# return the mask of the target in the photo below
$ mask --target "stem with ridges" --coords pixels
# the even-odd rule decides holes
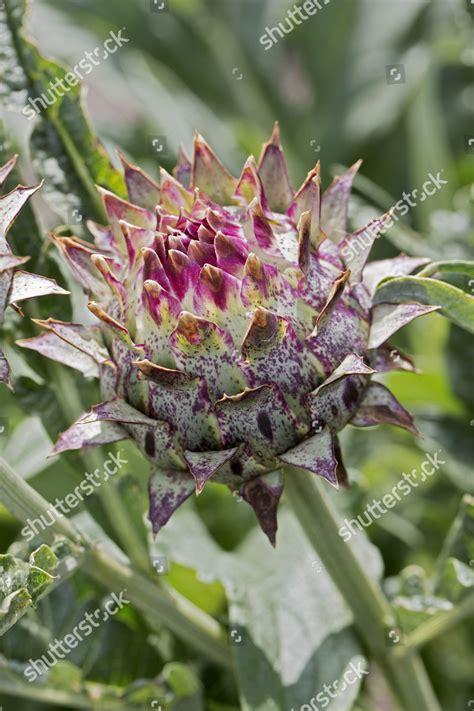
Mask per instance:
[[[225,633],[217,621],[175,590],[159,588],[150,580],[139,572],[113,558],[108,551],[106,555],[81,535],[66,517],[60,517],[47,529],[46,534],[49,538],[53,533],[65,536],[82,545],[85,550],[83,565],[84,572],[109,589],[113,588],[120,591],[126,589],[131,602],[155,628],[165,626],[177,636],[210,659],[230,669],[233,664],[230,650],[226,642]],[[12,469],[4,460],[0,459],[0,481],[1,503],[24,524],[28,518],[45,516],[52,508],[51,504],[37,492]]]
[[[387,679],[405,711],[441,711],[420,658],[416,654],[399,657],[389,645],[387,632],[397,626],[391,606],[381,591],[367,575],[362,564],[355,555],[352,549],[339,535],[340,523],[331,501],[314,475],[302,470],[288,466],[286,470],[285,489],[291,505],[312,546],[353,613],[355,625],[371,654],[383,668]]]
[[[107,487],[98,487],[97,494],[106,513],[110,523],[130,561],[144,573],[152,572],[151,562],[148,550],[134,528],[133,523],[112,480]],[[62,396],[57,398],[59,403],[67,403],[67,407],[64,411],[67,418],[71,418],[71,414],[78,417],[82,414],[84,408],[76,385],[70,373],[63,367],[59,366],[55,363],[50,363],[49,368],[54,371],[54,379]],[[82,450],[81,455],[89,468],[102,470],[102,463],[98,458],[98,454],[95,450],[88,451]]]

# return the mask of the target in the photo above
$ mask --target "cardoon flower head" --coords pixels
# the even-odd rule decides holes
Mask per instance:
[[[252,506],[265,533],[274,544],[277,526],[276,513],[283,486],[282,471],[285,465],[302,468],[337,486],[347,480],[337,434],[348,423],[362,428],[388,422],[416,432],[412,419],[387,388],[372,379],[373,374],[395,368],[412,370],[412,363],[388,344],[387,339],[404,324],[434,308],[415,304],[372,304],[373,289],[384,276],[408,274],[426,261],[403,256],[366,265],[371,246],[390,216],[386,215],[353,234],[348,232],[347,221],[351,185],[359,164],[354,165],[321,193],[319,163],[296,192],[292,189],[276,125],[270,141],[264,145],[258,163],[250,156],[238,180],[231,176],[201,136],[196,135],[192,163],[182,151],[173,177],[162,169],[160,185],[123,159],[129,202],[100,189],[110,224],[106,227],[88,223],[96,245],[69,236],[53,238],[90,298],[89,308],[99,322],[94,327],[50,320],[40,322],[47,332],[22,344],[100,379],[102,400],[59,437],[54,453],[132,438],[153,465],[149,488],[150,518],[155,534],[194,490],[199,494],[210,480],[230,486]]]

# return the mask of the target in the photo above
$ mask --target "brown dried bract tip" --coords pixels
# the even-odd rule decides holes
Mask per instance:
[[[217,293],[222,289],[223,279],[223,274],[221,270],[209,264],[205,264],[201,271],[200,275],[200,279],[205,282],[208,287],[213,291]]]
[[[263,329],[267,327],[269,313],[264,309],[258,307],[255,311],[253,317],[253,324],[258,327]]]
[[[325,305],[317,318],[317,323],[320,324],[331,312],[340,297],[351,274],[351,270],[348,269],[337,277],[332,286]]]
[[[185,268],[189,264],[189,260],[185,254],[179,250],[175,249],[169,249],[168,254],[169,259],[171,262],[175,270],[180,271]]]
[[[177,330],[180,334],[184,336],[188,341],[192,342],[196,340],[199,334],[199,329],[200,319],[189,312],[184,311],[178,316]]]
[[[96,302],[92,301],[87,304],[89,311],[102,321],[128,338],[129,334],[128,329],[108,314],[96,303]]]
[[[270,141],[274,146],[280,147],[280,131],[279,122],[275,121]]]
[[[102,255],[98,254],[92,254],[90,258],[95,267],[99,270],[104,277],[107,277],[111,272],[110,268],[105,259]]]
[[[244,337],[241,348],[243,355],[247,357],[250,355],[250,351],[255,348],[259,351],[265,350],[271,346],[278,331],[278,323],[277,318],[274,314],[263,308],[257,307],[253,315],[252,320]]]
[[[182,371],[158,365],[147,359],[135,360],[133,364],[138,368],[140,373],[139,376],[141,379],[146,378],[168,387],[172,387],[181,384],[186,384],[194,379],[192,376]]]
[[[263,266],[261,261],[258,256],[254,253],[250,253],[247,258],[244,268],[244,275],[252,277],[257,280],[261,280],[264,275]]]
[[[237,248],[236,250],[235,244],[231,238],[220,231],[218,231],[215,236],[215,240],[214,243],[217,250],[218,248],[220,256],[231,256],[239,252]]]
[[[312,220],[311,211],[306,211],[301,216],[298,225],[299,240],[298,241],[298,262],[301,270],[305,276],[309,273],[310,264],[311,229]]]

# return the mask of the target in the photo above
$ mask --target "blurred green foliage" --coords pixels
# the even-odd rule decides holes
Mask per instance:
[[[282,0],[169,0],[169,12],[154,13],[148,0],[35,0],[28,28],[44,53],[74,66],[88,50],[101,46],[110,31],[124,28],[128,43],[85,78],[87,110],[95,129],[111,152],[118,146],[132,159],[157,176],[159,162],[171,169],[181,143],[189,149],[194,128],[202,133],[236,175],[248,153],[257,153],[277,118],[295,186],[320,158],[324,183],[328,182],[336,167],[364,158],[351,215],[354,228],[396,203],[407,190],[420,189],[429,175],[441,172],[448,183],[433,196],[421,202],[375,246],[374,257],[384,258],[403,250],[437,260],[474,258],[474,233],[472,217],[474,162],[472,109],[474,52],[471,41],[473,5],[466,0],[334,0],[266,52],[259,41],[266,27],[278,24],[291,4]],[[465,492],[473,493],[472,454],[474,407],[472,383],[473,337],[434,314],[412,324],[399,335],[394,345],[412,355],[422,374],[394,373],[384,379],[404,405],[416,414],[422,439],[385,427],[363,431],[347,428],[342,439],[352,486],[336,498],[345,515],[361,513],[367,503],[389,491],[404,472],[420,465],[427,451],[442,448],[447,465],[366,531],[384,559],[387,593],[397,590],[396,576],[408,565],[421,566],[431,578]],[[15,316],[4,331],[15,375],[20,378],[15,395],[0,389],[0,415],[8,423],[8,436],[0,437],[0,453],[45,496],[51,500],[68,492],[84,474],[75,457],[46,460],[48,446],[61,429],[55,403],[45,388],[61,389],[43,363],[39,371],[34,359],[12,351],[19,317]],[[126,655],[141,649],[142,673],[151,677],[176,658],[186,659],[186,652],[167,638],[151,639],[137,615],[117,621],[100,643],[113,661],[110,671],[98,662],[97,648],[85,663],[89,680],[126,686],[135,677],[122,669]],[[444,711],[461,711],[474,696],[472,681],[472,622],[464,622],[422,650]],[[196,510],[215,544],[232,555],[253,529],[252,512],[219,488],[210,486],[198,501],[186,504],[186,511]],[[224,588],[217,581],[202,581],[182,560],[169,574],[174,585],[207,611],[226,619]],[[16,254],[33,254],[61,280],[61,274],[40,236],[65,218],[40,200],[36,252],[20,221],[15,234]],[[239,709],[235,687],[224,675],[194,659],[207,695],[206,708],[221,711]],[[18,114],[7,110],[3,118],[18,147],[23,148],[22,171],[33,176],[26,150],[28,123]],[[0,507],[0,550],[4,552],[19,530],[12,518]],[[139,482],[145,502],[146,466],[129,447],[130,470]],[[5,709],[42,710],[53,706],[1,697]],[[405,83],[387,84],[387,66],[404,64]],[[96,593],[82,581],[78,589],[66,591],[89,605]],[[372,709],[374,689],[367,685],[353,708]],[[52,303],[44,302],[25,308],[27,315],[50,316]],[[86,406],[94,400],[94,387],[76,377]],[[158,157],[151,142],[155,136],[166,137],[167,155]],[[36,415],[49,407],[51,431],[46,433]],[[73,295],[73,314],[83,313],[84,305],[76,290]],[[115,626],[127,626],[128,636],[114,635]],[[45,601],[41,614],[51,614]]]

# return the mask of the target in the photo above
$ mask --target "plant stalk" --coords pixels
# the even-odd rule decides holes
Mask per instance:
[[[98,487],[96,494],[100,500],[111,525],[123,549],[134,566],[143,572],[148,573],[153,571],[147,546],[143,542],[134,528],[133,523],[115,486],[111,480],[107,487]],[[74,417],[79,417],[83,411],[83,404],[75,382],[70,373],[63,367],[54,363],[49,366],[54,370],[54,382],[56,382],[61,394],[58,398],[58,403],[67,402],[67,408],[64,412],[67,419],[71,419],[71,410]],[[103,465],[96,450],[81,451],[81,456],[89,469],[101,471]]]
[[[86,552],[85,570],[94,580],[110,590],[126,590],[125,597],[129,597],[135,606],[153,626],[167,626],[179,637],[209,658],[230,670],[234,666],[230,650],[227,645],[225,636],[219,623],[184,597],[171,590],[167,591],[157,588],[147,577],[112,558],[96,547]]]
[[[80,535],[71,522],[65,517],[59,517],[46,531],[49,538],[54,532],[67,537],[85,548],[82,566],[85,572],[109,590],[126,590],[126,596],[134,606],[146,617],[153,627],[165,626],[177,636],[208,658],[225,667],[231,669],[233,665],[232,656],[223,630],[216,620],[171,588],[158,587],[144,575],[101,551]],[[28,518],[39,518],[51,509],[51,505],[10,467],[5,461],[0,458],[0,482],[1,502],[10,512],[22,522],[26,523]]]
[[[420,658],[414,653],[402,657],[395,654],[392,639],[396,639],[396,619],[389,603],[378,586],[368,576],[361,562],[339,534],[340,524],[337,513],[319,481],[315,477],[302,470],[288,466],[286,470],[285,487],[291,505],[312,546],[353,613],[356,628],[375,660],[381,665],[392,688],[404,711],[441,711]]]

